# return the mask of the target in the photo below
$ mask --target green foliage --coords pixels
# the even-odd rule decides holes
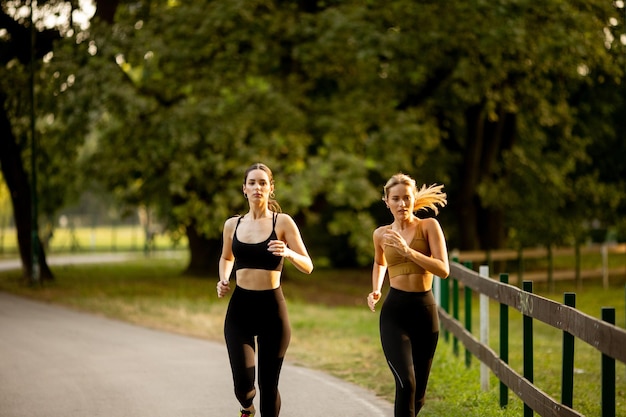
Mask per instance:
[[[382,214],[381,189],[386,179],[400,170],[414,176],[419,183],[445,183],[450,205],[441,213],[450,248],[470,249],[581,242],[596,218],[604,226],[623,224],[625,206],[623,142],[618,127],[625,108],[624,80],[623,5],[597,0],[589,2],[537,1],[396,2],[277,2],[269,0],[205,1],[190,2],[148,1],[119,2],[114,25],[93,21],[88,29],[73,28],[41,65],[38,77],[39,118],[42,209],[50,214],[97,181],[126,205],[148,205],[173,230],[189,227],[208,239],[219,239],[224,219],[247,208],[241,193],[242,172],[251,162],[264,161],[275,171],[277,197],[284,210],[295,216],[326,258],[364,265],[371,261],[371,232],[378,223],[392,219]],[[27,161],[26,71],[16,60],[0,69],[2,90],[11,91],[8,112]]]
[[[48,26],[38,34],[37,55],[45,55],[44,59],[34,63],[35,76],[33,81],[34,85],[36,128],[35,146],[33,146],[30,132],[31,100],[30,96],[31,86],[29,63],[24,60],[24,51],[17,52],[21,47],[21,36],[30,32],[22,32],[14,26],[7,25],[11,30],[0,38],[0,44],[7,48],[2,58],[3,64],[0,68],[0,92],[7,94],[7,103],[4,109],[17,142],[25,168],[29,176],[32,175],[31,156],[34,148],[36,155],[38,205],[42,215],[51,216],[64,204],[73,199],[77,198],[78,190],[82,188],[81,176],[77,174],[77,155],[85,134],[87,125],[82,117],[82,112],[72,112],[67,105],[80,106],[87,104],[74,97],[75,91],[71,89],[75,79],[72,71],[77,67],[75,62],[61,61],[53,68],[47,64],[50,56],[44,48],[63,32],[68,30],[67,25],[59,23],[52,27]],[[13,4],[15,10],[3,2],[3,17],[8,19],[13,17],[18,25],[25,24],[24,20],[5,13],[16,12],[21,6],[18,1]],[[50,1],[43,5],[43,12],[50,12],[58,5],[59,1]],[[60,92],[65,92],[68,99],[63,103],[58,100]],[[43,21],[36,22],[38,29],[44,26]]]
[[[303,162],[309,140],[303,129],[304,117],[285,94],[283,87],[269,72],[274,65],[266,51],[276,48],[270,37],[257,36],[255,45],[249,45],[253,31],[272,30],[265,22],[268,11],[259,3],[257,16],[234,3],[202,2],[184,6],[160,6],[150,10],[149,18],[139,23],[131,19],[122,22],[109,41],[115,44],[116,65],[110,62],[98,76],[116,75],[117,81],[108,83],[103,92],[107,105],[96,125],[97,147],[87,162],[93,173],[126,200],[152,202],[169,214],[175,227],[179,224],[192,225],[209,238],[220,238],[222,221],[245,208],[241,188],[243,171],[247,165],[260,160],[267,163],[278,173],[285,171],[295,177],[305,168]],[[110,160],[117,160],[116,166],[110,166]]]
[[[5,253],[7,244],[6,233],[6,226],[8,225],[13,213],[12,213],[10,197],[8,189],[2,180],[2,176],[0,173],[0,254]]]

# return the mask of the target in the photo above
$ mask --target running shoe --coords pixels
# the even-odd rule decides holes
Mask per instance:
[[[240,410],[240,417],[254,417],[255,413],[255,411],[254,409],[248,410],[242,410],[244,409]]]

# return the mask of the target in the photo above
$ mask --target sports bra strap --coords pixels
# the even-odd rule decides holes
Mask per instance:
[[[239,217],[236,224],[235,230],[233,236],[233,240],[238,240],[237,237],[237,233],[236,233],[241,220],[245,216],[239,216]],[[277,221],[278,215],[278,213],[274,212],[273,213],[273,221],[272,234],[275,234],[275,229]]]
[[[274,231],[277,221],[278,213],[274,212],[273,213],[273,229]],[[235,231],[236,231],[238,227],[241,220],[244,216],[239,216],[235,229]]]

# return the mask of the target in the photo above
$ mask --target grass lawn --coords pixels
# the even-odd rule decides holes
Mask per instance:
[[[142,251],[147,249],[146,234],[141,226],[118,225],[109,227],[100,226],[96,227],[82,227],[70,228],[57,227],[48,243],[47,255],[63,253],[75,253],[111,251]],[[183,235],[176,240],[167,234],[154,234],[148,248],[153,250],[178,249],[187,247],[187,238]],[[4,254],[14,256],[18,255],[17,236],[14,228],[0,229],[0,255]]]
[[[57,281],[35,288],[23,284],[20,271],[0,271],[0,290],[6,291],[158,329],[185,334],[221,342],[223,320],[228,299],[217,299],[215,292],[216,277],[202,279],[181,276],[186,258],[163,259],[156,257],[127,262],[94,265],[52,266]],[[287,360],[309,367],[322,370],[370,389],[389,401],[393,401],[393,380],[382,353],[378,336],[378,313],[371,313],[366,306],[365,298],[370,289],[370,270],[316,270],[310,277],[288,267],[283,284],[293,331]],[[440,337],[427,395],[426,405],[420,416],[452,417],[457,416],[521,416],[523,406],[513,393],[509,393],[509,407],[500,410],[498,381],[492,375],[489,391],[480,390],[478,361],[474,359],[468,369],[465,365],[463,349],[458,357],[452,352],[452,343]],[[600,416],[600,354],[582,342],[576,341],[574,408],[588,416]],[[560,399],[560,349],[562,334],[535,321],[535,384],[556,399]],[[588,314],[599,318],[601,306],[616,306],[617,325],[624,327],[625,315],[624,309],[625,289],[623,281],[612,283],[612,289],[604,290],[599,283],[585,281],[583,288],[577,292],[577,306]],[[510,315],[510,364],[521,374],[521,315],[512,309]],[[617,363],[617,416],[626,416],[626,369],[625,364]],[[498,352],[498,306],[494,304],[489,307],[492,318],[490,328],[491,348]],[[566,282],[559,282],[554,294],[541,294],[562,302],[562,291],[573,291]],[[478,302],[474,302],[473,318],[478,318]],[[537,285],[535,292],[542,293],[541,285]],[[476,335],[480,325],[472,325]]]

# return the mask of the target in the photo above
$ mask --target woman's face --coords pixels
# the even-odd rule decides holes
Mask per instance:
[[[270,182],[268,174],[264,171],[260,169],[256,169],[249,172],[244,185],[243,186],[243,192],[250,201],[269,201],[269,195],[273,190],[273,186]]]
[[[388,207],[395,218],[400,219],[409,219],[414,210],[414,194],[411,186],[403,184],[398,184],[388,189],[386,202]]]

